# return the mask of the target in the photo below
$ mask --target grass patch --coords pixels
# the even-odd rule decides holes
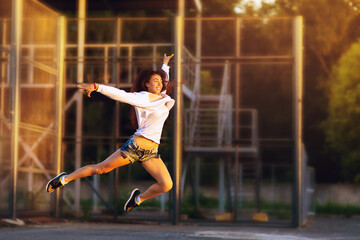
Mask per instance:
[[[187,195],[181,203],[181,212],[189,216],[189,218],[196,219],[203,219],[205,218],[198,208],[197,210],[196,208],[195,201],[195,197],[192,193]],[[206,196],[200,192],[199,197],[199,208],[206,209],[217,209],[218,207],[218,200],[219,199]]]
[[[360,215],[360,206],[356,205],[346,204],[332,203],[330,202],[323,204],[316,202],[315,205],[315,210],[316,214],[322,214],[337,215],[341,215],[346,217],[350,217],[354,215]]]

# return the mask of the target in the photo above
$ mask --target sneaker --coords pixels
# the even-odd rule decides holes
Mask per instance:
[[[61,173],[49,181],[46,186],[46,191],[49,193],[53,192],[56,188],[62,187],[64,186],[60,180],[61,177],[65,175],[67,175],[67,173],[63,172]]]
[[[127,212],[131,210],[131,208],[134,208],[140,205],[138,204],[137,204],[135,200],[137,196],[139,196],[141,194],[140,190],[136,188],[136,189],[133,190],[130,196],[130,197],[124,206],[124,211]]]

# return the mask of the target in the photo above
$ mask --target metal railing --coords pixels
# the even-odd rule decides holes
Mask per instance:
[[[184,142],[187,147],[191,146],[196,147],[219,147],[234,146],[237,141],[240,147],[256,147],[258,144],[258,129],[257,125],[258,119],[258,115],[256,109],[240,109],[240,115],[243,120],[239,125],[240,138],[236,140],[235,137],[235,124],[225,124],[222,132],[218,131],[218,116],[226,115],[229,116],[234,116],[235,109],[228,110],[214,109],[186,109],[184,117],[184,128],[185,132],[184,137]],[[193,132],[193,124],[191,120],[196,111],[200,114],[206,113],[205,120],[196,125],[197,129],[196,133]],[[226,123],[234,121],[228,117]]]
[[[257,111],[254,109],[244,109],[240,110],[240,114],[248,121],[239,123],[240,126],[241,138],[236,140],[234,134],[236,129],[233,118],[235,116],[232,104],[232,95],[230,95],[230,62],[226,61],[223,66],[223,76],[221,82],[221,89],[219,95],[209,96],[202,96],[200,93],[200,76],[195,75],[194,66],[198,62],[196,58],[191,56],[188,50],[186,54],[193,64],[187,64],[184,73],[188,72],[189,79],[188,84],[192,90],[193,96],[189,109],[185,109],[184,124],[185,136],[185,145],[188,147],[203,147],[207,148],[212,147],[230,147],[235,144],[235,140],[241,142],[243,146],[258,148],[258,128]],[[202,108],[200,102],[213,102],[213,107],[207,108]]]
[[[199,96],[200,88],[200,78],[199,74],[196,69],[196,65],[201,63],[198,60],[184,45],[183,49],[184,55],[183,53],[183,58],[185,63],[183,65],[183,82],[187,89],[192,92],[192,95],[190,96],[188,97],[192,98],[191,96],[195,96]]]

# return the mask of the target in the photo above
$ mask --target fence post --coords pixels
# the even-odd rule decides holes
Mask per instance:
[[[20,85],[21,55],[21,46],[22,24],[22,12],[23,0],[13,0],[12,3],[11,38],[10,73],[11,102],[11,121],[12,125],[11,142],[11,165],[9,197],[9,212],[10,210],[9,218],[15,220],[16,220],[17,216],[17,197],[16,192],[17,186],[18,168],[19,146],[18,142],[19,142],[20,105]]]
[[[176,62],[175,60],[176,70],[176,83],[175,98],[176,102],[175,107],[174,139],[174,162],[173,169],[174,186],[173,195],[174,193],[173,201],[172,224],[177,225],[180,220],[180,190],[181,174],[182,152],[182,137],[183,121],[182,80],[182,61],[183,57],[182,54],[183,50],[184,34],[184,16],[185,0],[179,0],[179,11],[178,15],[175,20],[175,39],[176,45],[175,54]]]
[[[303,73],[303,18],[300,16],[296,16],[293,21],[293,56],[294,60],[293,67],[293,89],[294,93],[293,104],[293,127],[294,149],[294,173],[293,198],[294,202],[293,206],[293,224],[297,227],[301,226],[303,221],[301,213],[302,204],[305,204],[302,202],[301,193],[303,180],[302,157],[302,101],[303,89],[302,90]]]

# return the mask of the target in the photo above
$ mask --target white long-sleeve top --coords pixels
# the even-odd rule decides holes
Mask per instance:
[[[138,92],[131,93],[117,88],[100,84],[97,91],[110,98],[114,100],[129,104],[134,106],[136,114],[138,124],[138,128],[135,133],[137,135],[142,136],[159,144],[165,120],[166,120],[169,114],[170,109],[174,106],[175,101],[163,91],[161,94],[163,98],[150,102],[149,96],[151,93],[146,91]],[[169,74],[169,67],[165,65],[163,65],[162,69]],[[167,68],[164,70],[164,66]]]

